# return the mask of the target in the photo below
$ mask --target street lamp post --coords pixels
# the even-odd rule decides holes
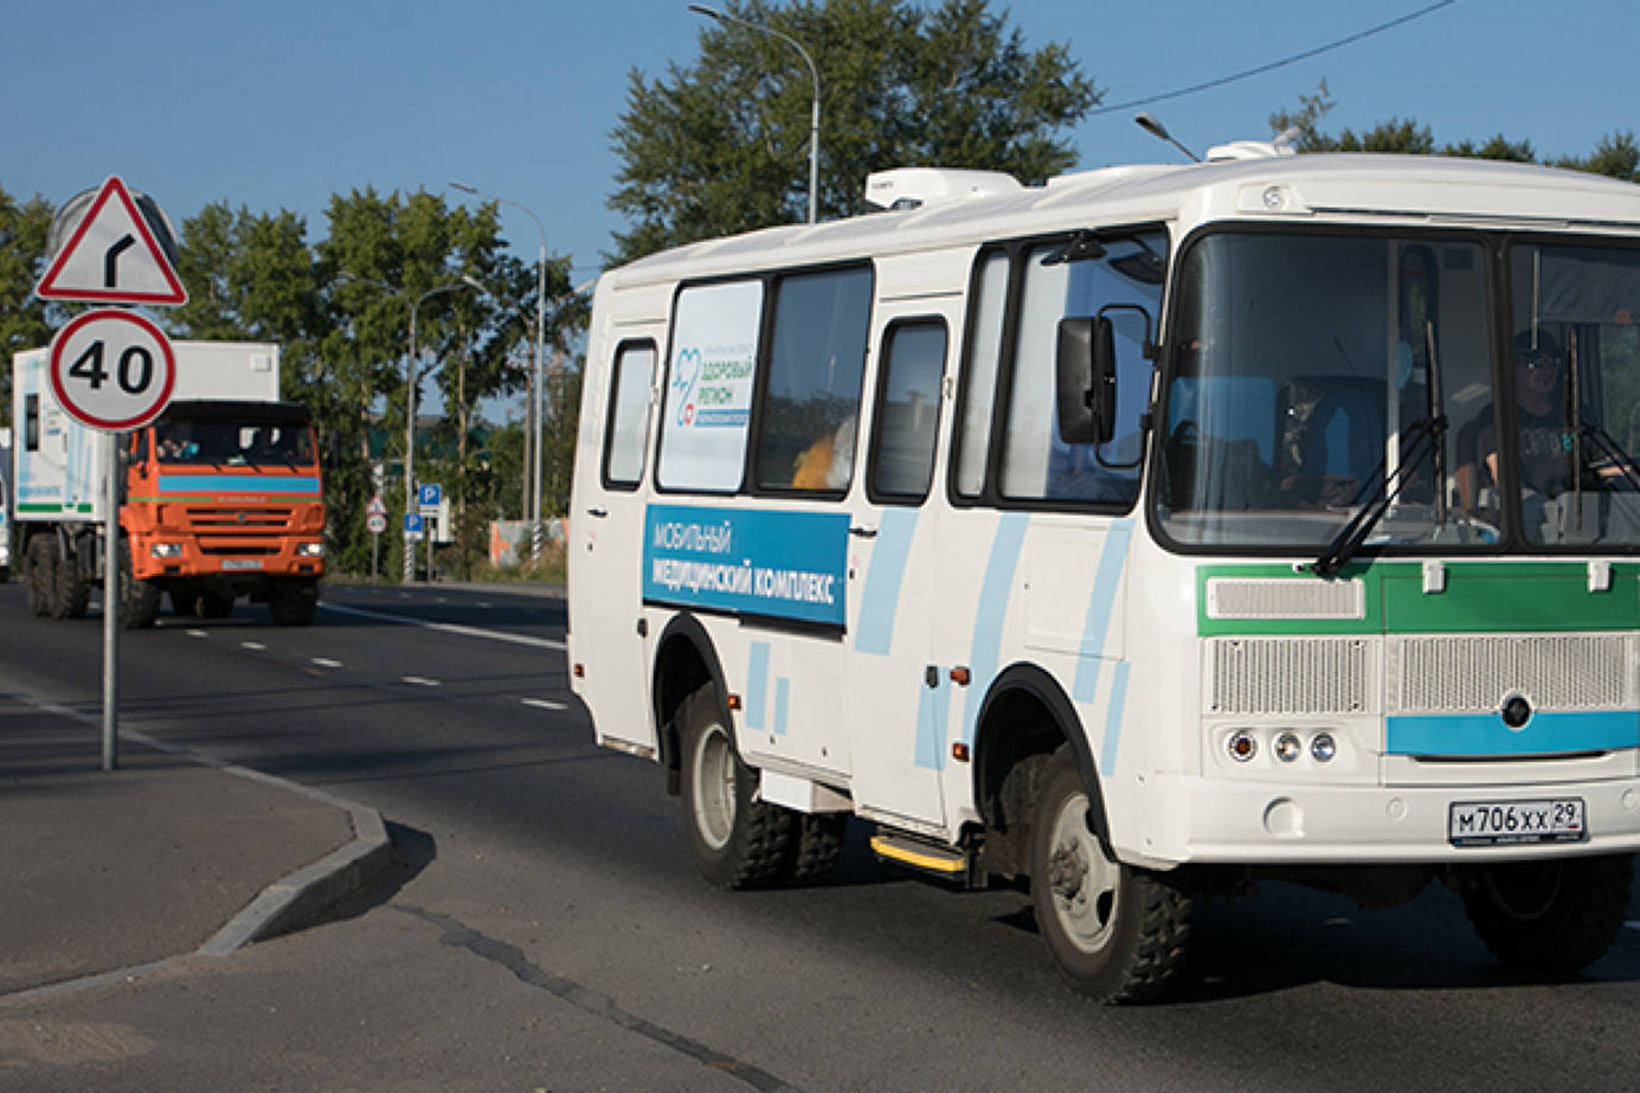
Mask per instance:
[[[451,182],[449,186],[460,191],[517,208],[526,213],[536,225],[539,238],[535,352],[532,373],[532,393],[530,409],[534,419],[534,443],[528,511],[524,515],[532,523],[532,560],[539,560],[542,548],[543,528],[541,520],[542,447],[545,396],[543,377],[544,363],[544,342],[546,235],[541,219],[525,204],[485,192],[463,182]]]
[[[820,141],[820,80],[817,68],[808,52],[793,38],[773,28],[724,13],[704,4],[688,4],[688,11],[724,23],[732,23],[777,38],[791,46],[800,54],[810,70],[813,86],[810,138],[808,198],[808,223],[812,224],[817,222],[818,160]]]
[[[454,282],[435,287],[422,294],[412,303],[409,342],[410,353],[407,368],[407,402],[406,447],[404,465],[405,515],[415,512],[416,506],[414,464],[415,430],[417,407],[417,319],[419,306],[430,297],[465,287],[483,287],[470,280],[466,283]],[[407,520],[403,531],[404,547],[402,583],[411,584],[414,580],[414,549]]]

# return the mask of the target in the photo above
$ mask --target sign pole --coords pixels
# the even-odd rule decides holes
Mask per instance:
[[[372,532],[373,549],[372,554],[372,584],[376,583],[378,579],[379,541],[379,533]]]
[[[103,704],[102,770],[111,771],[118,768],[118,644],[120,596],[119,496],[120,448],[124,433],[108,433],[109,449],[105,495],[104,591],[103,596]]]

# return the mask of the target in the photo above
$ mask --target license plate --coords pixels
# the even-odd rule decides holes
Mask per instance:
[[[226,559],[221,564],[221,568],[226,571],[231,570],[258,570],[263,568],[263,562],[255,559]]]
[[[1587,840],[1584,801],[1578,797],[1560,799],[1453,803],[1449,809],[1449,842],[1458,847],[1570,842]]]

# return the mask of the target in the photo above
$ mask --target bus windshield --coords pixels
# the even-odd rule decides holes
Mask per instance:
[[[1640,476],[1627,457],[1640,437],[1640,350],[1629,309],[1640,311],[1640,252],[1523,244],[1511,247],[1511,345],[1497,348],[1487,249],[1481,240],[1445,236],[1265,232],[1215,233],[1189,247],[1180,269],[1172,365],[1156,452],[1155,515],[1165,537],[1182,546],[1263,548],[1299,552],[1328,549],[1364,507],[1383,507],[1361,532],[1365,548],[1416,546],[1497,551],[1516,541],[1525,546],[1640,545]],[[1510,413],[1492,378],[1500,355],[1517,363],[1511,386],[1521,400],[1519,415]]]

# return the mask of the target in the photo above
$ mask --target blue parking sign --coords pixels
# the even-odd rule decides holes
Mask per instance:
[[[419,488],[419,507],[423,510],[436,509],[440,506],[442,498],[442,486],[438,484],[421,484]]]
[[[417,513],[408,513],[404,515],[404,530],[406,534],[418,535],[423,532],[423,523],[422,516]]]

